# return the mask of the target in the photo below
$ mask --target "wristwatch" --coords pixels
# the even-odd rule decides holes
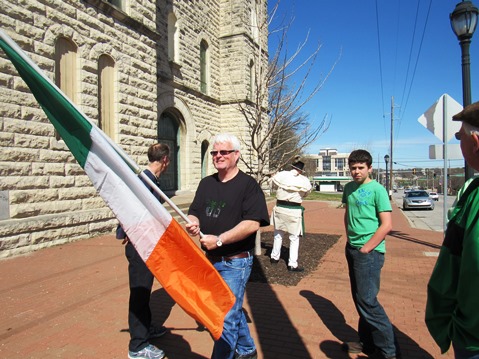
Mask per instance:
[[[217,236],[218,239],[216,243],[217,247],[221,247],[223,244],[223,243],[220,236]]]

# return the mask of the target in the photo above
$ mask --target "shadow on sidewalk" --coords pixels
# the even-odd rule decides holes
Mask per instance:
[[[340,310],[329,300],[309,290],[303,290],[299,292],[310,304],[319,317],[330,331],[338,340],[337,342],[328,340],[320,342],[320,348],[327,358],[350,358],[347,353],[342,352],[341,345],[344,341],[357,341],[357,331],[349,325],[347,324],[344,316]]]
[[[289,357],[288,353],[291,353],[294,358],[308,359],[312,358],[303,340],[294,326],[287,312],[270,285],[266,283],[259,283],[249,282],[247,287],[246,294],[250,308],[252,320],[256,328],[259,343],[255,343],[261,349],[262,355],[258,357],[265,359],[273,359]],[[261,266],[255,266],[255,270],[263,271],[263,273],[258,273],[259,276],[266,276]],[[284,351],[287,347],[287,352]]]
[[[205,359],[205,357],[193,352],[189,343],[184,339],[182,335],[175,334],[170,331],[160,338],[151,340],[151,343],[162,349],[167,353],[174,353],[172,357],[177,357],[187,359]],[[152,315],[152,322],[154,326],[162,326],[166,321],[170,315],[172,309],[176,304],[166,291],[162,288],[161,288],[152,292],[150,304]],[[202,327],[199,326],[195,328],[174,328],[175,331],[184,330],[196,330],[203,331]]]
[[[407,241],[415,243],[429,247],[436,249],[440,249],[441,245],[434,244],[426,241],[421,240],[411,236],[410,234],[402,232],[403,231],[397,231],[393,230],[387,235],[393,237],[394,237],[398,239]]]
[[[338,354],[341,349],[341,343],[348,341],[357,341],[358,335],[356,330],[346,323],[344,316],[338,308],[329,300],[308,290],[302,290],[299,294],[306,298],[325,325],[338,340],[338,342],[330,341],[325,341],[320,343],[320,348],[328,358],[339,358]],[[393,325],[396,336],[401,352],[403,358],[411,358],[434,359],[430,354],[423,349],[411,338]],[[346,354],[343,354],[345,359],[350,357]]]

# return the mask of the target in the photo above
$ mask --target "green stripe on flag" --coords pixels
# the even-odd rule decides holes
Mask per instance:
[[[30,89],[32,93],[41,106],[52,123],[76,159],[83,169],[91,146],[90,132],[92,128],[91,124],[51,82],[41,74],[22,55],[20,49],[16,50],[16,45],[6,41],[3,31],[0,30],[0,46],[9,58],[19,73]]]

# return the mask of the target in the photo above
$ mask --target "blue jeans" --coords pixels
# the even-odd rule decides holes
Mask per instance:
[[[385,358],[396,357],[396,349],[395,338],[392,325],[386,313],[377,298],[380,286],[380,275],[384,262],[384,254],[374,251],[364,254],[347,243],[345,252],[348,265],[351,289],[353,300],[359,316],[358,332],[359,338],[363,346],[363,350],[372,351],[377,348]]]
[[[247,258],[243,258],[219,261],[213,264],[228,285],[232,291],[236,298],[235,304],[227,314],[224,321],[223,332],[219,340],[215,341],[211,359],[232,359],[236,352],[243,355],[251,353],[256,349],[253,339],[250,334],[246,318],[242,308],[246,286],[250,276],[254,257],[250,256]]]
[[[453,343],[454,352],[455,356],[455,359],[479,359],[479,351],[472,351],[462,348],[459,347]]]

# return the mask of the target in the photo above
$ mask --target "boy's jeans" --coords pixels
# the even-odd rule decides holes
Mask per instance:
[[[454,352],[455,356],[455,359],[479,359],[479,351],[470,351],[466,349],[459,347],[453,343]]]
[[[360,341],[367,350],[373,350],[377,348],[381,351],[385,358],[394,357],[396,356],[395,338],[392,326],[386,313],[377,299],[380,286],[380,275],[384,262],[384,254],[375,251],[365,254],[358,251],[360,250],[348,244],[347,243],[345,252],[348,265],[352,296],[359,315],[358,333]]]
[[[254,342],[250,334],[245,315],[242,308],[246,286],[251,272],[254,257],[250,256],[247,258],[243,258],[219,261],[213,264],[230,288],[236,297],[236,301],[233,307],[227,314],[224,321],[223,333],[220,339],[216,341],[213,348],[212,359],[231,359],[235,356],[235,351],[243,355],[251,353],[256,349]]]

